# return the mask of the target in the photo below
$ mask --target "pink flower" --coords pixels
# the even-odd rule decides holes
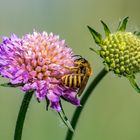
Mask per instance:
[[[48,34],[45,32],[39,33],[34,31],[33,34],[29,34],[25,35],[22,39],[18,38],[14,33],[10,38],[4,36],[3,41],[0,45],[0,74],[4,77],[10,79],[10,83],[14,85],[17,84],[22,85],[22,91],[27,92],[34,90],[36,98],[41,101],[41,100],[48,99],[50,102],[52,108],[58,111],[61,111],[60,100],[61,97],[75,105],[78,106],[80,105],[80,101],[76,97],[76,89],[66,87],[61,84],[61,77],[67,74],[71,74],[71,71],[65,67],[74,67],[74,54],[71,48],[67,47],[67,46],[64,40],[60,40],[58,36],[52,33]]]

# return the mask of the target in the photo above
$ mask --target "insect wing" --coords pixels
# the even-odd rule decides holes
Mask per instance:
[[[78,91],[77,95],[80,96],[81,96],[81,95],[83,92],[87,84],[89,77],[90,76],[85,75],[81,84],[81,86]]]

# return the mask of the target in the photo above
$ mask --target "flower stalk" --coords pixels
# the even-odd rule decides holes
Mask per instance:
[[[32,90],[31,92],[25,93],[21,106],[19,112],[17,119],[15,130],[14,136],[14,140],[21,140],[23,127],[27,111],[29,104],[31,100],[32,96],[34,92]]]
[[[84,107],[90,96],[93,91],[99,83],[105,76],[108,72],[107,72],[105,68],[103,68],[95,78],[90,84],[84,94],[81,100],[81,104],[82,106],[78,108],[77,107],[74,113],[71,121],[71,125],[72,125],[74,130],[75,130],[79,119],[83,109],[84,109]],[[72,140],[74,133],[72,131],[68,130],[66,136],[65,140]]]

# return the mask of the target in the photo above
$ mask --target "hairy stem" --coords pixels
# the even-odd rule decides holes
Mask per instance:
[[[29,92],[25,93],[24,98],[23,98],[21,106],[19,112],[17,119],[16,125],[15,129],[14,140],[21,140],[23,127],[25,118],[29,104],[31,100],[33,94],[33,90],[32,92]]]
[[[81,103],[82,107],[78,108],[77,107],[74,113],[71,121],[71,125],[72,125],[74,130],[75,130],[77,125],[78,121],[79,118],[81,113],[82,113],[82,109],[83,110],[86,103],[92,92],[98,84],[104,77],[107,73],[108,72],[104,69],[102,69],[92,82],[90,84],[84,94],[82,98],[81,99]],[[74,133],[72,132],[68,129],[67,134],[65,140],[72,140]]]

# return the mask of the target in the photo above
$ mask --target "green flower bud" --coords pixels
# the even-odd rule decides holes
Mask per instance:
[[[132,86],[140,93],[140,89],[136,83],[135,78],[135,74],[139,72],[140,70],[140,32],[133,32],[135,33],[125,31],[127,22],[128,21],[128,17],[124,18],[120,23],[119,26],[116,32],[112,33],[110,31],[106,24],[102,21],[101,22],[103,25],[105,32],[105,38],[102,38],[102,35],[90,27],[88,26],[89,29],[95,41],[100,47],[101,48],[97,51],[99,52],[98,54],[103,58],[105,66],[107,66],[108,70],[112,71],[116,74],[120,76],[124,76],[128,78]]]
[[[118,31],[112,34],[108,34],[110,35],[106,37],[106,38],[102,40],[102,44],[100,44],[101,48],[100,52],[101,51],[102,51],[105,45],[106,51],[106,56],[105,58],[102,54],[101,57],[106,60],[104,61],[107,63],[108,67],[112,69],[115,73],[126,76],[127,75],[131,73],[134,73],[139,72],[140,68],[139,64],[138,66],[139,61],[137,59],[138,55],[137,52],[137,48],[140,48],[140,39],[132,33],[130,32],[126,32]],[[112,64],[109,60],[111,59],[114,58],[113,65],[115,65],[115,67],[112,67]],[[130,63],[130,65],[126,65],[126,61],[128,63]],[[131,68],[130,70],[130,66],[131,64]],[[114,51],[114,52],[112,51],[113,49]],[[117,63],[118,65],[115,64]]]

